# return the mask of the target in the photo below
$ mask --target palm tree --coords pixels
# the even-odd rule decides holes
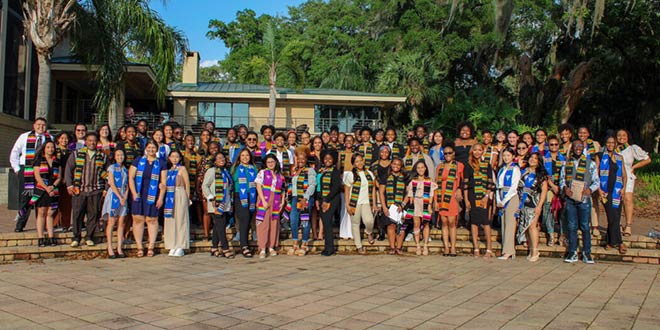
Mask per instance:
[[[47,117],[50,93],[51,74],[50,59],[54,48],[62,39],[71,25],[75,18],[75,14],[72,9],[76,3],[76,0],[28,0],[23,3],[24,25],[26,33],[28,34],[36,50],[39,66],[36,106],[36,117]]]
[[[97,122],[102,122],[106,115],[120,107],[126,65],[129,60],[150,64],[155,72],[157,101],[161,106],[164,102],[168,85],[176,75],[177,54],[182,55],[187,51],[187,40],[181,32],[167,25],[157,13],[149,8],[149,0],[85,0],[80,2],[77,21],[72,38],[73,53],[91,68],[94,66],[93,76],[97,83],[97,90],[93,99],[100,118]]]

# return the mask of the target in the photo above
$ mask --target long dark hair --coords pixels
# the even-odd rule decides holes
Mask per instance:
[[[541,185],[544,181],[548,179],[549,175],[547,172],[543,163],[543,158],[539,152],[535,152],[528,155],[527,160],[527,168],[529,168],[529,160],[532,156],[536,156],[538,160],[538,164],[536,168],[536,176],[538,184],[537,185],[537,191],[541,191]]]
[[[236,160],[232,165],[232,172],[231,170],[232,176],[234,173],[235,175],[236,169],[241,162],[240,161],[240,157],[243,152],[247,152],[250,158],[249,159],[249,164],[251,165],[255,165],[252,152],[250,152],[247,148],[243,148],[239,153]]]
[[[113,142],[113,138],[111,129],[109,125],[110,124],[102,124],[96,131],[96,132],[98,136],[98,142],[101,142],[101,135],[100,133],[102,128],[107,127],[108,131],[108,138],[107,136],[108,142]]]
[[[46,141],[40,147],[38,151],[37,152],[38,157],[35,157],[34,161],[33,162],[33,166],[38,166],[42,163],[40,162],[45,159],[45,147],[50,143],[52,143],[54,148],[53,154],[56,158],[56,148],[57,146],[54,141],[50,140],[51,139],[46,139]]]
[[[354,153],[351,158],[351,163],[353,166],[352,171],[354,179],[359,175],[357,171],[358,171],[354,164],[355,164],[355,160],[359,157],[362,157],[364,160],[364,156],[360,153]],[[363,171],[367,170],[366,169],[366,163],[364,167],[363,166]]]
[[[269,158],[272,158],[275,162],[275,167],[273,170],[276,174],[280,174],[281,173],[281,169],[279,161],[275,155],[276,154],[270,153],[264,157],[263,162],[262,169],[267,169],[267,162]]]

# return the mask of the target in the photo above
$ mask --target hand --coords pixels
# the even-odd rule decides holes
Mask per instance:
[[[74,195],[75,194],[75,190],[73,186],[69,186],[71,187],[67,187],[67,191],[70,195]]]
[[[428,208],[427,208],[429,213],[433,213],[433,209],[431,205],[429,204]]]
[[[137,202],[139,197],[140,196],[138,196],[134,194],[133,197],[133,201]]]
[[[590,188],[586,187],[585,187],[583,193],[584,195],[589,196],[593,193],[591,191]]]
[[[489,200],[488,196],[484,196],[481,200],[481,204],[483,208],[487,208],[486,207],[488,204],[488,198]]]
[[[385,208],[383,208],[383,212],[384,216],[388,217],[390,216],[389,209]]]
[[[315,207],[318,211],[319,210],[321,209],[319,201],[315,201]]]
[[[504,204],[502,203],[497,203],[497,207],[500,208],[504,208]]]
[[[269,209],[271,205],[267,204],[269,203],[262,200],[262,204],[264,208],[264,209],[268,210]]]
[[[379,208],[377,207],[379,206],[375,205],[372,207],[372,213],[375,214],[377,213]]]
[[[156,208],[159,209],[163,206],[163,200],[159,198],[156,203]]]
[[[398,212],[401,213],[403,209],[401,205],[398,205],[397,208]]]
[[[573,194],[570,188],[567,187],[565,190],[565,192],[568,197],[572,197]]]
[[[457,201],[461,202],[463,199],[463,197],[460,190],[456,192],[455,197]]]
[[[121,206],[125,206],[126,204],[126,198],[121,198],[120,200],[120,204]]]
[[[107,193],[108,192],[104,190],[102,193],[102,196],[105,197]]]
[[[330,207],[330,203],[326,202],[323,202],[322,205],[322,210],[323,212],[327,212],[328,211]]]
[[[355,215],[356,209],[357,208],[352,207],[348,206],[350,207],[347,207],[347,211],[351,216]]]
[[[465,202],[465,207],[467,211],[471,210],[471,206],[472,207],[470,202],[471,201],[467,200]]]
[[[542,212],[542,208],[535,208],[534,217],[536,218],[540,217],[540,216]]]

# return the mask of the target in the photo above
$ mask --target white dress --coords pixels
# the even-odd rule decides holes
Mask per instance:
[[[626,187],[625,192],[633,192],[636,178],[635,174],[631,174],[631,172],[634,161],[640,161],[648,159],[649,157],[648,153],[642,149],[637,145],[631,145],[619,153],[622,155],[627,176]]]
[[[340,230],[339,234],[341,239],[352,239],[352,230],[351,217],[347,211],[346,206],[344,202],[345,200],[344,193],[340,193],[341,203],[341,215]],[[346,175],[347,171],[343,174]]]

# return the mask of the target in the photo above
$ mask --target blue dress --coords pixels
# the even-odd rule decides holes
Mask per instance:
[[[140,194],[140,199],[138,202],[131,198],[131,214],[140,216],[151,217],[155,218],[159,216],[159,210],[156,206],[156,202],[153,204],[147,204],[148,197],[149,183],[153,167],[153,162],[151,163],[147,161],[145,167],[142,177],[143,181],[141,189],[138,193]],[[137,168],[137,162],[135,162],[133,166]],[[157,199],[159,191],[157,192],[156,197]],[[161,161],[161,170],[163,167]]]

